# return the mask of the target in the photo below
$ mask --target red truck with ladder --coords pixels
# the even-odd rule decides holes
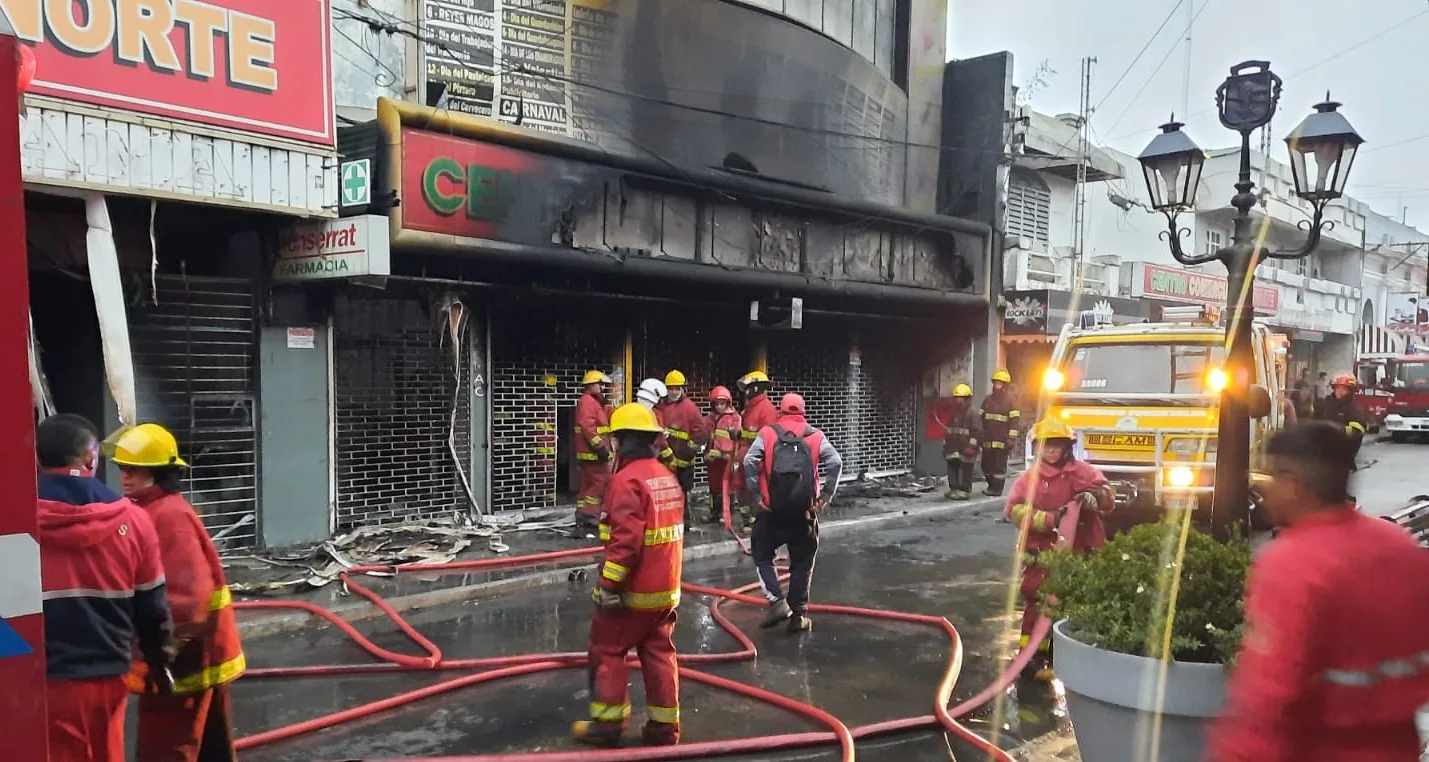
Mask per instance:
[[[1356,375],[1361,384],[1357,396],[1372,423],[1376,423],[1396,442],[1405,442],[1416,437],[1429,438],[1429,352],[1387,355],[1362,355],[1356,362]]]

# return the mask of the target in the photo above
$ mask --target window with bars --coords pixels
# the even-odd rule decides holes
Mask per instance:
[[[1050,190],[1044,181],[1033,173],[1015,170],[1009,178],[1008,201],[1006,207],[1006,231],[1009,235],[1028,238],[1047,246],[1049,242],[1051,199]]]
[[[1212,254],[1224,247],[1225,236],[1221,230],[1207,228],[1205,232],[1202,254]]]

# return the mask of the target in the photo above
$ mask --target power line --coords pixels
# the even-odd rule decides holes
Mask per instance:
[[[1185,4],[1186,0],[1179,0],[1170,11],[1133,59],[1118,77],[1107,92],[1092,110],[1099,110],[1123,82],[1132,70],[1170,22],[1178,10]]]
[[[1166,64],[1173,53],[1178,49],[1179,45],[1168,47],[1166,53],[1146,80],[1108,130],[1111,133],[1119,125]],[[1190,20],[1187,26],[1188,30],[1205,10],[1213,0],[1204,0]]]

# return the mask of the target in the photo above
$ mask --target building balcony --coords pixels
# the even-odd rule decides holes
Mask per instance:
[[[1072,247],[1048,247],[1028,239],[1010,237],[1004,250],[1004,290],[1035,290],[1042,289],[1067,292],[1080,291],[1087,294],[1115,297],[1119,280],[1118,260],[1114,257],[1092,256],[1083,262],[1080,284],[1076,276]]]

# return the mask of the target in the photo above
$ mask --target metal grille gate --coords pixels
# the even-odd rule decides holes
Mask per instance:
[[[257,541],[258,462],[255,298],[250,280],[170,275],[157,275],[152,293],[144,288],[144,298],[129,306],[129,319],[139,414],[144,421],[155,421],[170,429],[178,439],[181,453],[190,466],[186,473],[185,492],[222,552],[254,547]]]

